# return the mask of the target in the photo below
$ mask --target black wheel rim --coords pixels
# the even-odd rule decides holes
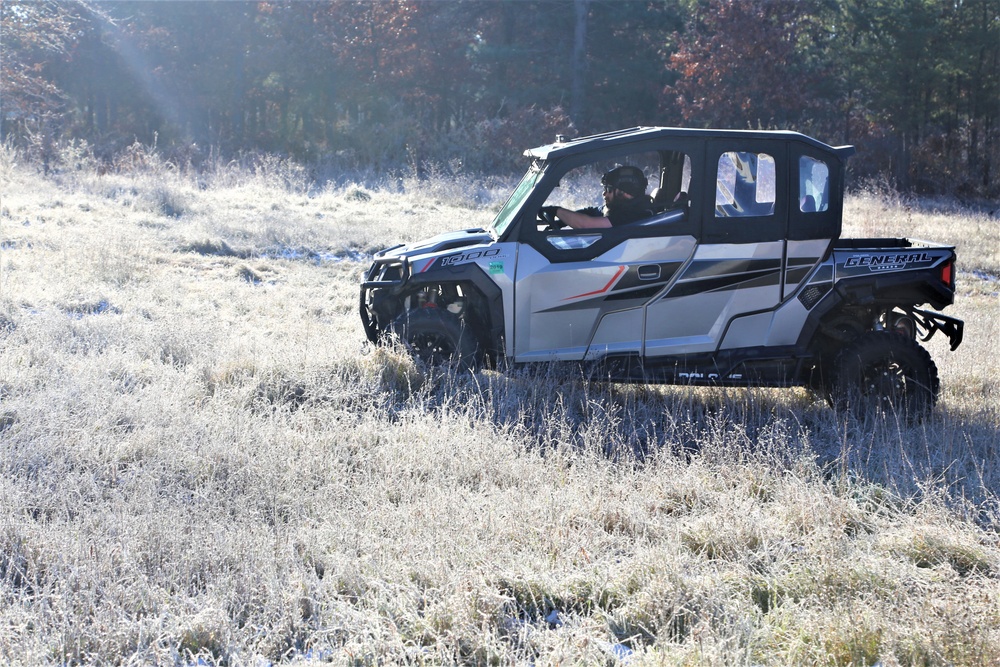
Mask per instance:
[[[453,343],[444,335],[429,332],[414,335],[409,342],[413,355],[425,363],[433,365],[441,365],[449,363],[454,357],[456,353]]]
[[[887,360],[880,363],[870,365],[863,370],[860,387],[862,396],[867,403],[884,411],[901,410],[911,414],[916,406],[919,388],[911,370],[894,360]]]

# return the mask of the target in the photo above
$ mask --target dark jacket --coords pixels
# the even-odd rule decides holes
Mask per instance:
[[[616,201],[614,207],[608,207],[605,213],[613,226],[618,226],[630,224],[639,220],[653,216],[652,201],[649,196],[643,195],[642,197],[638,197],[628,200]]]

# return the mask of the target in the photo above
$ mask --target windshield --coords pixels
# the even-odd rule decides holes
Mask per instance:
[[[492,223],[492,229],[498,239],[506,230],[514,220],[524,201],[533,189],[542,171],[541,167],[537,161],[528,170]]]

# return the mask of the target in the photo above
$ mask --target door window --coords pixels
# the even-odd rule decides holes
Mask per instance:
[[[775,161],[773,157],[764,153],[728,151],[720,156],[718,165],[715,209],[717,218],[732,217],[752,217],[773,215],[776,201],[776,176]]]

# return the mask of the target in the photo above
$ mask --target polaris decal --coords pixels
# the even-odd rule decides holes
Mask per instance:
[[[866,267],[873,272],[904,269],[909,264],[920,264],[932,262],[937,258],[925,252],[911,252],[909,253],[870,254],[850,256],[845,262],[845,268]]]
[[[743,375],[739,373],[731,373],[723,377],[718,373],[712,372],[706,373],[695,371],[686,372],[682,371],[677,374],[677,378],[688,380],[702,380],[706,379],[714,381],[721,379],[735,381],[743,380]]]

